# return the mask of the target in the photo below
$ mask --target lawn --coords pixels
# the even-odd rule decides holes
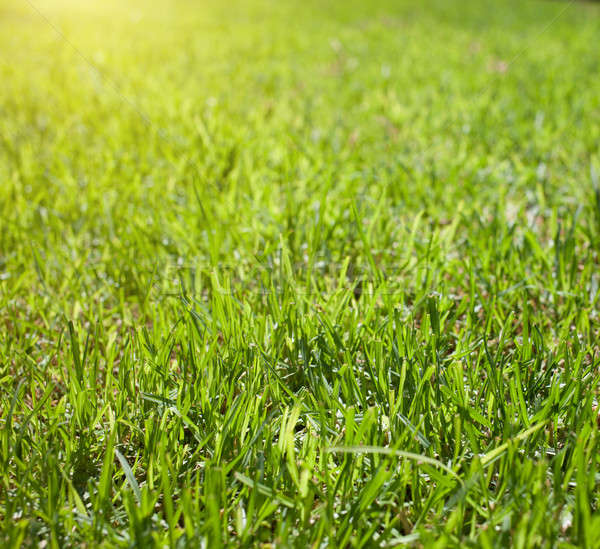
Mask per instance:
[[[600,5],[586,2],[459,0],[313,0],[151,1],[3,0],[0,6],[0,536],[1,546],[172,547],[597,547],[600,542],[600,264]]]

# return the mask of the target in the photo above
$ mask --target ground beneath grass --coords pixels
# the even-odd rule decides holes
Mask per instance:
[[[493,1],[235,1],[78,2],[66,0],[5,0],[0,7],[0,538],[2,546],[204,547],[237,546],[318,547],[433,546],[596,547],[600,538],[600,441],[597,406],[600,377],[599,309],[600,197],[600,6],[589,3]]]

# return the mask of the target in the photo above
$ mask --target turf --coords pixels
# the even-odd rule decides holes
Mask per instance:
[[[0,7],[0,540],[2,546],[207,547],[233,546],[322,547],[424,546],[545,547],[597,546],[600,538],[599,332],[600,172],[600,6],[589,3],[499,1],[214,1],[99,2],[4,0]]]

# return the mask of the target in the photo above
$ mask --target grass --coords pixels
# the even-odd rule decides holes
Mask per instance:
[[[275,2],[265,0],[85,3],[66,0],[5,0],[0,8],[0,541],[6,547],[120,546],[437,547],[596,547],[600,538],[600,436],[598,431],[600,234],[600,6],[587,3],[467,1]]]

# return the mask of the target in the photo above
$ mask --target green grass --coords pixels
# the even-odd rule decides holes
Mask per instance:
[[[279,547],[469,546],[486,547],[597,547],[600,539],[600,438],[598,427],[600,296],[600,6],[588,3],[497,1],[214,1],[100,2],[3,0],[0,8],[0,545],[4,546],[204,547],[273,545]]]

